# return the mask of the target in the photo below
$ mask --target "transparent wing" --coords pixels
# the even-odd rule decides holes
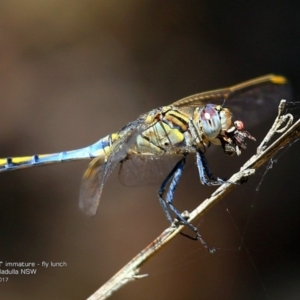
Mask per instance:
[[[125,159],[122,163],[119,170],[119,179],[121,183],[127,186],[134,186],[151,185],[160,183],[164,180],[174,167],[178,161],[182,158],[182,155],[173,154],[171,155],[162,155],[158,156],[146,155],[132,155]]]
[[[106,163],[103,161],[103,157],[99,157],[94,159],[89,165],[88,169],[84,173],[81,185],[80,191],[79,206],[87,215],[92,216],[96,213],[99,203],[103,188],[105,180]]]
[[[274,83],[272,78],[279,78],[286,79],[282,77],[273,75],[269,80],[263,81],[255,83],[255,81],[248,87],[239,89],[237,88],[228,98],[225,103],[224,106],[229,108],[233,114],[233,120],[242,120],[245,124],[246,128],[248,129],[257,125],[271,116],[276,116],[277,114],[279,104],[282,99],[286,99],[287,101],[292,100],[292,89],[290,84],[286,81],[281,84]]]
[[[231,110],[233,113],[234,120],[239,119],[246,123],[247,128],[254,126],[269,115],[276,113],[280,100],[285,99],[289,100],[292,96],[291,87],[288,83],[286,78],[276,75],[272,74],[260,77],[227,88],[210,91],[193,95],[179,100],[172,104],[174,106],[179,108],[192,107],[201,107],[208,103],[223,105]]]
[[[117,140],[115,140],[107,156],[100,156],[96,158],[90,163],[88,168],[85,172],[82,181],[80,192],[79,207],[88,215],[92,216],[96,213],[100,200],[103,188],[106,181],[111,173],[119,162],[126,158],[128,151],[136,140],[137,136],[149,126],[145,120],[150,115],[144,115],[137,120],[129,124],[120,130]]]
[[[223,89],[219,89],[200,93],[189,96],[179,100],[171,104],[172,106],[180,108],[201,107],[202,107],[209,103],[222,104],[224,100],[228,98],[228,96],[231,92],[229,88],[225,88]]]

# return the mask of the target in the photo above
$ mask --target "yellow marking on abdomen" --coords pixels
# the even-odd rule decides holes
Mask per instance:
[[[9,162],[13,163],[14,164],[19,164],[27,162],[30,162],[32,160],[32,156],[27,156],[23,157],[16,157],[10,158],[0,159],[0,165],[5,165]]]

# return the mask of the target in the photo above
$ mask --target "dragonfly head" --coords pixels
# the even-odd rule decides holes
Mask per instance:
[[[245,139],[249,139],[256,140],[246,131],[244,131],[244,123],[241,121],[232,122],[232,114],[230,110],[219,105],[208,104],[201,110],[200,114],[200,118],[202,126],[203,133],[212,143],[222,145],[223,149],[226,154],[231,155],[235,154],[240,155],[241,149],[246,147]]]

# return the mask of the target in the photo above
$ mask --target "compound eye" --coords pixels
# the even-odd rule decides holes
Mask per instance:
[[[210,138],[214,138],[218,136],[221,130],[221,121],[217,110],[216,110],[214,105],[210,104],[208,104],[202,110],[200,114],[200,117],[204,134],[206,137]]]
[[[234,122],[235,127],[240,131],[244,129],[244,123],[242,121],[238,120]]]

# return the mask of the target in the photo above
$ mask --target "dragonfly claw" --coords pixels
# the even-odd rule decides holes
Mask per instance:
[[[197,232],[197,234],[196,239],[200,241],[204,248],[206,248],[209,252],[210,253],[212,254],[216,252],[216,248],[215,247],[211,248],[210,248],[207,244],[203,239],[201,235]]]

